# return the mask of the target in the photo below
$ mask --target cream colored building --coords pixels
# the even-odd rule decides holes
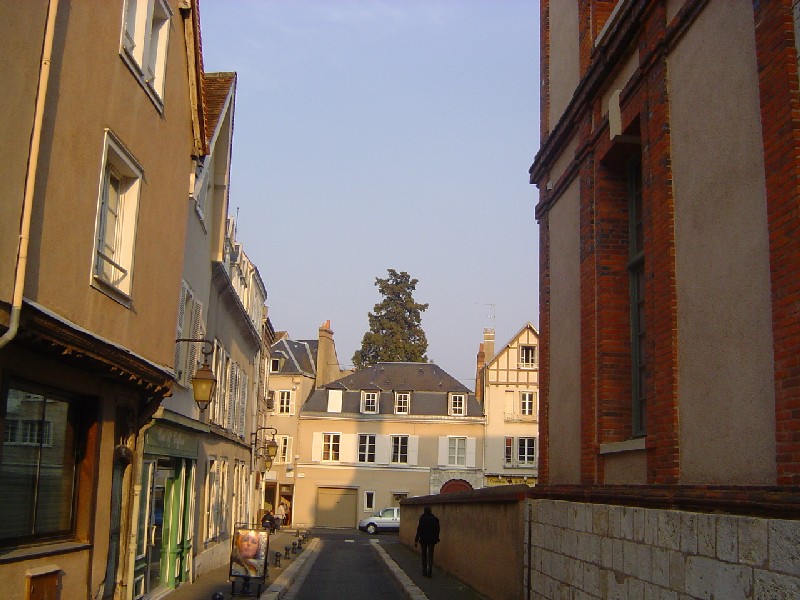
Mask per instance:
[[[298,443],[299,416],[304,403],[315,389],[341,377],[351,372],[341,370],[336,352],[331,322],[327,321],[319,327],[317,340],[291,340],[285,332],[278,333],[278,339],[271,347],[269,362],[270,414],[267,424],[276,431],[265,431],[261,439],[270,439],[274,432],[278,446],[278,452],[271,468],[265,474],[263,497],[263,507],[273,511],[282,503],[287,509],[287,523],[292,524],[295,504],[296,466],[300,457]]]
[[[483,407],[486,419],[483,450],[484,456],[485,485],[504,485],[520,483],[535,484],[538,476],[538,440],[539,336],[535,328],[529,322],[518,332],[495,354],[495,332],[491,329],[484,330],[484,339],[478,355],[478,367],[476,381],[476,394]]]
[[[396,506],[406,497],[481,487],[483,480],[482,454],[484,417],[473,393],[433,363],[377,363],[315,390],[300,411],[299,438],[296,448],[294,521],[298,527],[354,527],[360,519],[383,507]]]
[[[206,151],[196,79],[200,66],[197,2],[149,0],[94,3],[34,0],[0,3],[0,35],[4,49],[0,69],[5,88],[0,103],[0,174],[5,184],[0,210],[0,351],[2,450],[0,454],[0,555],[4,598],[133,598],[133,558],[144,549],[137,545],[139,483],[146,424],[170,390],[174,375],[175,326],[177,322],[192,158]]]

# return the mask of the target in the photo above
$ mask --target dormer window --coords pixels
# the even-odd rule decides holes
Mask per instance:
[[[451,393],[449,396],[449,415],[454,416],[466,416],[466,398],[465,394],[459,393]]]
[[[519,368],[524,369],[530,369],[535,368],[536,362],[536,346],[520,346],[519,353]]]
[[[410,406],[411,392],[395,392],[395,414],[409,414],[410,410]]]
[[[283,359],[277,358],[272,358],[270,361],[270,373],[279,373],[281,368],[282,360]]]
[[[365,414],[378,414],[378,405],[379,393],[376,391],[362,391],[361,408],[361,412]]]

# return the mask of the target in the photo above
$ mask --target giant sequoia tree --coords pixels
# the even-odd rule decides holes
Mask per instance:
[[[428,304],[420,304],[414,300],[413,293],[419,280],[412,279],[406,271],[399,272],[389,268],[387,279],[376,278],[375,283],[384,299],[374,306],[374,312],[370,312],[368,316],[370,330],[364,334],[361,348],[353,356],[353,363],[358,369],[382,362],[427,362],[426,354],[428,343],[421,325],[421,313],[428,308]]]

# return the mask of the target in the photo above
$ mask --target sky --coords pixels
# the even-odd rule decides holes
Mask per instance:
[[[229,213],[237,216],[237,239],[258,269],[267,289],[269,314],[276,331],[287,330],[292,339],[316,339],[319,326],[330,319],[340,364],[348,369],[368,327],[368,314],[382,298],[374,282],[391,268],[419,279],[413,298],[429,305],[421,319],[429,343],[427,357],[473,391],[477,353],[485,328],[495,328],[497,352],[529,321],[538,328],[538,226],[533,215],[538,193],[527,179],[539,142],[539,31],[537,3],[532,0],[200,0],[200,12],[205,71],[236,71],[237,84]]]

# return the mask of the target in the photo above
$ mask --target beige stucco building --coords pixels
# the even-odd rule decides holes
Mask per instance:
[[[305,402],[314,390],[351,372],[340,369],[330,320],[319,326],[317,340],[291,340],[286,332],[277,333],[278,340],[272,345],[269,366],[270,412],[268,423],[274,430],[265,431],[261,439],[271,439],[273,433],[278,445],[278,451],[271,467],[265,474],[263,497],[264,508],[274,512],[281,503],[286,509],[286,523],[293,524],[295,503],[296,468],[299,458],[298,437],[300,412]]]
[[[61,598],[132,598],[129,556],[136,553],[137,457],[145,442],[141,429],[172,388],[175,342],[192,156],[204,153],[196,86],[199,61],[197,4],[174,0],[98,3],[42,1],[0,3],[0,34],[4,48],[0,69],[5,85],[0,105],[0,171],[5,188],[0,210],[0,367],[3,441],[0,456],[0,509],[4,516],[0,532],[0,579],[5,599],[37,598],[59,589]]]
[[[294,522],[299,527],[354,527],[360,519],[383,507],[398,506],[402,498],[481,487],[483,479],[482,453],[484,417],[473,393],[433,363],[378,363],[316,389],[300,410],[298,440],[296,446]]]
[[[485,479],[485,486],[523,483],[531,485],[536,483],[538,472],[538,440],[539,335],[529,322],[509,340],[499,351],[495,352],[495,333],[493,329],[484,329],[484,340],[481,344],[478,355],[476,381],[476,397],[482,405],[486,420],[483,446]]]

